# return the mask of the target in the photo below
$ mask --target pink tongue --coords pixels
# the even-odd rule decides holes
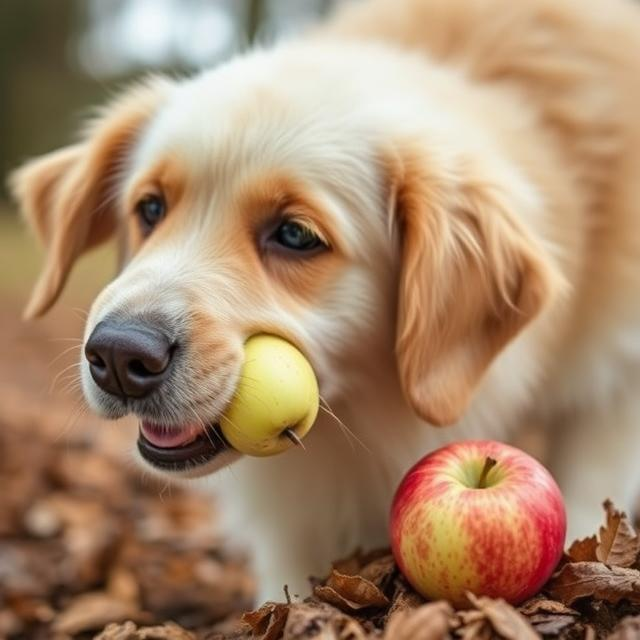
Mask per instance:
[[[140,427],[143,436],[152,444],[161,448],[173,448],[187,445],[196,439],[203,431],[202,425],[198,424],[188,424],[172,427],[161,426],[147,421],[142,421]]]

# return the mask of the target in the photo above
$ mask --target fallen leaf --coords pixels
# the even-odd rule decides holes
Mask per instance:
[[[529,600],[519,607],[519,611],[524,615],[529,616],[542,613],[579,616],[579,612],[568,607],[562,603],[555,600],[551,600],[542,596],[537,596]]]
[[[464,626],[457,630],[456,635],[461,640],[492,640],[493,633],[491,628],[487,621],[483,618],[468,623]]]
[[[0,638],[7,638],[12,636],[16,636],[23,633],[24,627],[23,621],[11,610],[0,610]]]
[[[551,600],[542,596],[536,596],[519,607],[519,612],[526,616],[529,622],[538,633],[545,635],[557,635],[563,630],[574,623],[579,615],[579,612],[574,610],[555,600]]]
[[[289,640],[367,640],[368,637],[361,625],[354,619],[328,604],[317,602],[295,603],[290,606],[289,613],[284,631],[284,639]]]
[[[586,538],[574,541],[568,550],[567,554],[572,562],[593,561],[597,561],[596,550],[598,543],[597,537],[594,535]]]
[[[545,635],[557,635],[565,629],[576,622],[576,617],[571,615],[558,615],[542,613],[541,613],[528,617],[529,622],[537,633]]]
[[[404,580],[398,580],[396,584],[396,588],[392,598],[392,603],[386,614],[386,620],[388,621],[396,612],[416,609],[417,608],[425,603],[424,598],[408,587]]]
[[[390,617],[383,636],[384,640],[440,640],[448,635],[450,620],[454,612],[450,604],[445,601],[439,601],[423,605],[415,609],[400,610]]]
[[[150,622],[149,615],[140,611],[129,603],[117,599],[103,592],[85,593],[73,599],[68,607],[56,617],[52,627],[56,632],[72,635],[92,630],[99,629],[112,622],[123,622],[130,619],[136,622]]]
[[[276,640],[281,637],[289,614],[289,606],[281,603],[267,602],[263,606],[256,610],[243,614],[241,619],[251,627],[254,636],[258,636],[263,640]]]
[[[359,571],[358,575],[382,589],[385,587],[397,572],[395,561],[391,553],[387,555],[377,558],[368,563]]]
[[[60,532],[62,525],[59,515],[51,506],[44,501],[41,500],[34,503],[25,513],[23,519],[23,525],[26,531],[32,536],[38,538],[51,538],[55,536]]]
[[[501,599],[494,599],[486,597],[478,597],[468,592],[467,596],[471,604],[477,609],[482,612],[496,632],[501,636],[507,640],[538,640],[540,636],[536,633],[527,620],[517,609]]]
[[[611,501],[607,500],[603,503],[606,513],[606,525],[601,527],[599,534],[600,540],[595,551],[597,559],[606,564],[622,567],[629,567],[634,564],[640,551],[640,538],[625,513],[615,509]]]
[[[195,640],[195,636],[191,633],[173,623],[166,623],[160,626],[138,628],[133,622],[129,621],[123,624],[109,624],[101,633],[94,637],[94,640]]]
[[[579,562],[564,565],[558,573],[547,585],[546,589],[551,595],[569,606],[579,599],[589,596],[615,604],[622,599],[627,599],[635,603],[640,603],[640,571],[619,567],[609,567],[601,563],[589,562]]]
[[[315,586],[314,591],[315,596],[321,600],[335,606],[343,611],[352,612],[367,608],[381,608],[389,605],[389,600],[376,585],[360,576],[349,576],[333,570],[324,586]]]
[[[611,634],[607,638],[607,640],[640,640],[640,616],[632,616],[625,618],[616,626]]]
[[[112,569],[107,578],[107,592],[116,599],[130,603],[134,606],[139,606],[140,598],[140,588],[134,574],[130,569],[118,564]]]

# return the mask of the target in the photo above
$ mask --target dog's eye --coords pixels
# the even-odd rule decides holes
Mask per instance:
[[[274,232],[272,239],[278,244],[287,249],[300,252],[304,252],[314,250],[326,246],[322,239],[308,227],[300,223],[290,220],[288,220],[281,223]]]
[[[161,196],[153,195],[147,195],[138,202],[135,209],[145,232],[149,233],[162,219],[165,215],[166,211],[166,204],[164,200]]]

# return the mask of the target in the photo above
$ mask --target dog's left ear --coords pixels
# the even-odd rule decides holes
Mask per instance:
[[[432,425],[449,425],[459,420],[470,402],[472,395],[492,361],[509,342],[543,310],[563,278],[519,219],[518,203],[526,200],[508,192],[515,187],[501,176],[489,176],[484,164],[481,173],[468,166],[437,175],[436,163],[429,163],[416,156],[396,160],[392,171],[393,197],[392,213],[400,235],[401,259],[398,297],[396,353],[400,378],[406,397],[418,415]]]
[[[47,250],[45,265],[24,314],[28,318],[42,315],[55,301],[63,288],[74,261],[85,251],[105,241],[115,232],[117,223],[116,189],[120,171],[141,129],[157,109],[161,99],[169,90],[171,82],[162,78],[152,78],[131,88],[103,110],[100,116],[89,124],[81,142],[27,162],[10,176],[9,185],[24,217]]]

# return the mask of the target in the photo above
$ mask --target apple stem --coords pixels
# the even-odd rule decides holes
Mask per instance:
[[[477,488],[482,489],[486,488],[486,483],[487,477],[492,468],[497,464],[496,460],[490,457],[486,457],[484,465],[478,482]]]
[[[307,450],[306,449],[302,441],[298,435],[292,430],[292,429],[288,428],[283,431],[283,434],[297,446],[300,446],[303,450]]]

